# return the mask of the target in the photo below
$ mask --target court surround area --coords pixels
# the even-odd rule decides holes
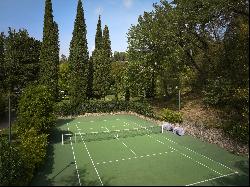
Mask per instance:
[[[190,136],[179,136],[170,132],[161,133],[161,127],[154,123],[133,115],[119,114],[121,115],[109,115],[82,117],[71,119],[60,119],[52,134],[48,151],[48,155],[44,165],[39,170],[30,185],[83,185],[100,186],[104,185],[117,186],[158,186],[179,185],[183,186],[208,185],[249,185],[249,162],[248,158],[243,157],[232,154],[214,145],[203,142]]]

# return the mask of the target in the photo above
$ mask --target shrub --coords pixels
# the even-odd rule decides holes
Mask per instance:
[[[25,164],[25,169],[24,173],[25,177],[22,179],[25,184],[28,184],[31,180],[33,178],[33,174],[36,167],[40,166],[43,162],[45,158],[46,154],[47,145],[47,139],[48,135],[46,134],[38,134],[38,132],[34,129],[36,128],[27,129],[27,130],[21,134],[19,134],[19,139],[20,143],[19,147],[20,155]]]
[[[49,129],[54,126],[55,122],[55,117],[53,113],[53,103],[54,105],[53,97],[49,90],[48,90],[46,86],[40,85],[33,85],[25,88],[21,96],[20,100],[18,104],[18,126],[22,127],[22,129],[29,129],[33,127],[39,132],[48,132]]]
[[[14,143],[10,145],[7,138],[2,136],[0,136],[0,186],[19,185],[25,185],[25,184],[22,179],[26,177],[23,174],[25,170],[24,166],[25,164],[24,162],[21,158],[18,148]]]
[[[183,119],[181,113],[177,112],[171,110],[166,108],[167,109],[163,109],[161,112],[161,117],[166,121],[170,123],[182,123],[183,121]]]

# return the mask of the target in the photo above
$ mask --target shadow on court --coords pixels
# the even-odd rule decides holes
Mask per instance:
[[[240,186],[249,186],[249,160],[243,160],[235,162],[234,166],[236,167],[239,172],[239,174],[235,174],[231,176],[226,177],[212,181],[212,185],[221,186],[233,186],[231,185]]]
[[[100,181],[98,180],[89,180],[85,178],[87,177],[85,177],[88,173],[86,169],[80,169],[78,170],[79,172],[80,177],[81,175],[81,185],[84,186],[101,186]],[[79,186],[79,182],[80,181],[76,180],[77,172],[75,171],[74,170],[74,174],[63,179],[62,182],[64,184],[75,186]],[[102,178],[103,185],[106,186],[110,186],[110,180],[112,179],[106,179],[106,180]]]
[[[36,169],[35,174],[32,180],[30,185],[33,186],[52,186],[53,184],[53,179],[55,178],[72,165],[75,163],[70,163],[64,167],[61,171],[51,178],[48,178],[48,174],[49,175],[53,172],[54,158],[55,155],[54,150],[54,144],[56,144],[61,143],[62,139],[61,137],[62,133],[68,133],[68,131],[63,131],[57,128],[58,127],[59,127],[68,123],[74,119],[59,119],[57,122],[56,127],[52,129],[52,130],[49,137],[48,138],[48,145],[46,157],[43,165],[42,165]]]
[[[55,145],[57,144],[61,144],[62,140],[62,134],[71,133],[73,134],[73,132],[65,131],[58,128],[59,127],[71,122],[71,121],[75,119],[59,119],[55,128],[53,128],[49,137],[49,145],[48,145],[46,158],[43,165],[36,169],[35,174],[30,184],[30,186],[51,186],[56,185],[54,186],[62,185],[62,186],[66,185],[75,186],[79,186],[79,181],[77,177],[77,173],[75,169],[75,162],[70,162],[60,167],[63,169],[60,169],[57,173],[53,173],[54,165],[55,149]],[[86,169],[79,169],[79,174],[81,177],[81,185],[86,186],[100,186],[100,181],[98,180],[89,180],[85,178],[88,173]],[[104,184],[104,185],[109,186],[109,181],[111,180],[102,180]],[[73,168],[74,172],[75,173],[70,172]],[[64,155],[59,155],[62,156]]]

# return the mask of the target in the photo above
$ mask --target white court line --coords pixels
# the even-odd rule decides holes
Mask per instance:
[[[198,154],[206,158],[219,164],[227,168],[227,169],[231,169],[230,170],[235,172],[235,171],[228,167],[224,165],[209,158],[190,149],[184,146],[180,145],[180,146],[184,147],[184,148],[188,149],[188,150]],[[215,170],[214,170],[206,165],[199,162],[188,156],[184,154],[179,151],[183,156],[187,156],[186,157],[191,159],[205,167],[206,167],[218,174],[222,175],[222,174]],[[178,144],[179,145],[179,144],[169,139],[164,137],[165,139],[175,144]],[[172,149],[177,150],[173,148],[171,147],[169,147]],[[159,142],[161,141],[157,140],[155,140]],[[138,125],[137,123],[134,124]],[[141,125],[138,126],[142,127]]]
[[[137,154],[133,151],[133,150],[128,147],[127,146],[126,144],[117,137],[115,135],[115,138],[119,141],[121,141],[123,145],[127,148],[135,155]],[[110,130],[108,128],[105,129]]]
[[[180,154],[188,158],[201,165],[207,168],[216,173],[220,175],[223,175],[221,173],[215,170],[204,164],[200,162],[195,160],[189,156],[185,154],[184,155],[181,151],[177,150],[174,148],[170,146],[167,146],[173,150],[170,152],[174,152],[172,151],[174,150],[178,152],[180,152]],[[160,142],[160,141],[155,138],[156,140],[156,141]]]
[[[106,126],[105,129],[108,131],[106,132],[110,132],[108,128]]]
[[[152,154],[148,154],[134,157],[124,158],[120,159],[120,161],[122,161],[136,159],[144,158],[152,156],[161,155],[163,154],[161,153],[154,153]],[[109,161],[103,161],[95,163],[98,164],[98,165],[103,163],[104,165],[106,163],[119,162],[119,160],[112,160],[114,161],[111,160]],[[167,153],[166,151],[165,153]]]
[[[164,144],[164,143],[158,140],[155,140],[158,142]]]
[[[71,137],[70,136],[71,146],[72,150],[75,163],[77,174],[80,187],[81,185],[81,183],[78,169],[75,155],[74,150],[72,143]],[[69,127],[68,127],[68,131],[69,131]],[[68,126],[68,123],[67,125]]]
[[[173,143],[181,146],[190,151],[203,157],[209,160],[219,164],[220,165],[234,172],[236,172],[236,171],[219,162],[212,159],[206,156],[191,149],[185,146],[179,144],[165,137],[164,136],[165,139]]]
[[[126,147],[128,146],[126,144],[122,142],[122,144]]]
[[[131,148],[130,150],[135,156],[136,154]]]
[[[121,141],[123,145],[127,148],[135,155],[137,154],[131,149],[123,142]],[[119,141],[119,138],[115,136],[118,141]]]
[[[215,170],[200,162],[195,160],[192,158],[182,153],[179,153],[182,155],[190,159],[203,166],[207,168],[220,175],[223,175],[221,173]]]
[[[82,140],[84,144],[85,148],[87,151],[89,157],[96,172],[102,186],[103,186],[103,183],[96,168],[91,156],[86,145],[85,141],[83,139],[81,133],[80,135]],[[76,126],[78,130],[78,126],[76,124]]]
[[[238,174],[238,172],[233,172],[235,173],[226,174],[228,175],[223,175],[209,179],[208,179],[194,183],[186,185],[184,186],[191,186],[202,183],[214,180],[220,178],[226,177],[231,175]]]

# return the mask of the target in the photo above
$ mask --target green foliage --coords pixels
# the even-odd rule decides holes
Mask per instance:
[[[38,79],[37,75],[39,71],[39,62],[40,42],[29,36],[28,32],[25,30],[20,30],[17,32],[9,27],[8,35],[5,39],[4,45],[5,43],[4,59],[5,85],[7,90],[11,90],[12,91],[14,87],[18,88],[20,90],[24,88],[28,84],[37,80]]]
[[[107,101],[95,100],[87,101],[81,104],[76,105],[68,100],[58,102],[55,108],[56,114],[60,116],[77,115],[81,115],[87,113],[107,113],[123,111],[130,111],[150,117],[157,118],[149,104],[145,103],[137,102],[115,101]]]
[[[118,95],[120,94],[124,94],[125,86],[126,88],[125,80],[125,76],[127,71],[126,70],[127,65],[128,64],[117,61],[118,62],[112,62],[111,67],[111,89],[113,94],[115,95],[117,101],[118,99]]]
[[[0,33],[0,92],[4,87],[5,74],[4,67],[4,40],[5,38],[4,33]]]
[[[182,116],[180,112],[176,112],[166,108],[162,110],[161,113],[161,117],[166,121],[172,123],[182,123],[183,121],[183,120]]]
[[[126,62],[128,60],[127,53],[125,52],[121,52],[115,51],[112,59],[113,62],[119,62],[117,61],[122,62]]]
[[[10,145],[7,138],[0,135],[0,186],[20,185],[27,185],[24,181],[25,175],[24,176],[25,168],[25,163],[22,159],[19,151],[17,146],[14,144]]]
[[[249,85],[249,2],[242,0],[236,1],[224,0],[220,1],[200,0],[181,0],[170,2],[163,0],[158,4],[154,4],[154,10],[150,12],[146,12],[138,18],[138,24],[131,26],[128,35],[128,48],[129,60],[127,80],[130,90],[132,96],[138,96],[143,97],[153,95],[155,89],[160,96],[163,95],[168,96],[174,93],[175,86],[179,86],[185,93],[192,91],[200,95],[204,94],[204,101],[208,104],[218,107],[227,113],[227,121],[231,121],[227,127],[234,136],[246,139],[248,132],[246,127],[248,127],[248,99],[245,95],[248,95]]]
[[[92,87],[94,97],[99,98],[105,98],[105,96],[109,94],[108,93],[110,89],[111,79],[111,59],[112,55],[111,48],[111,44],[108,27],[106,25],[103,32],[103,36],[102,37],[101,21],[101,17],[99,16],[96,33],[95,40],[96,41],[95,45],[96,45],[92,55],[93,63],[93,89]]]
[[[41,164],[44,160],[46,154],[47,142],[47,134],[40,134],[33,128],[26,130],[18,135],[17,139],[18,141],[9,144],[8,140],[5,136],[0,136],[0,186],[4,186],[17,185],[19,186],[28,185],[32,178],[33,177],[34,169]]]
[[[103,44],[102,48],[104,49],[105,53],[105,55],[109,58],[111,59],[107,62],[105,62],[110,64],[111,62],[112,53],[111,48],[111,43],[110,39],[109,30],[107,25],[105,25],[103,32]]]
[[[108,93],[110,88],[111,80],[111,63],[110,58],[105,55],[105,51],[103,50],[96,50],[93,55],[93,67],[94,71],[93,76],[93,92],[96,98],[104,98]]]
[[[68,62],[64,62],[59,65],[59,76],[58,85],[60,92],[59,94],[60,98],[64,97],[64,95],[68,95],[69,91],[70,84],[69,81],[70,79],[69,64]]]
[[[50,88],[55,99],[57,99],[58,95],[58,83],[59,61],[59,34],[58,27],[57,23],[53,20],[53,13],[51,0],[46,0],[45,5],[44,23],[43,34],[43,39],[40,54],[40,83],[44,85],[48,86],[49,90]]]
[[[92,55],[89,60],[88,66],[87,79],[87,95],[88,99],[94,98],[93,97],[93,75],[94,71],[93,67],[94,69],[93,64],[93,60]]]
[[[95,49],[97,50],[102,49],[102,42],[103,44],[102,40],[103,40],[102,36],[103,38],[102,34],[101,21],[101,17],[99,14],[99,18],[98,20],[96,32],[95,39]]]
[[[42,85],[31,85],[33,86],[29,86],[24,89],[19,102],[18,107],[18,126],[19,126],[21,130],[29,129],[33,127],[34,128],[39,132],[48,132],[49,129],[55,125],[55,117],[53,114],[53,108],[54,102],[53,97],[51,93],[47,87]]]
[[[85,21],[83,9],[81,0],[78,0],[77,12],[74,25],[73,36],[70,45],[69,65],[70,71],[70,89],[69,91],[71,99],[75,101],[76,102],[80,102],[86,99],[87,95],[86,91],[87,89],[87,82],[88,80],[86,79],[88,67],[89,53],[88,55],[87,39],[86,34],[87,34]]]
[[[19,153],[21,157],[25,164],[25,170],[23,174],[25,177],[21,180],[26,184],[28,184],[31,180],[33,178],[33,174],[36,167],[40,166],[43,162],[45,158],[46,154],[47,144],[47,134],[41,134],[36,131],[33,127],[30,129],[26,129],[24,132],[20,133],[18,138],[20,142],[19,149]]]

